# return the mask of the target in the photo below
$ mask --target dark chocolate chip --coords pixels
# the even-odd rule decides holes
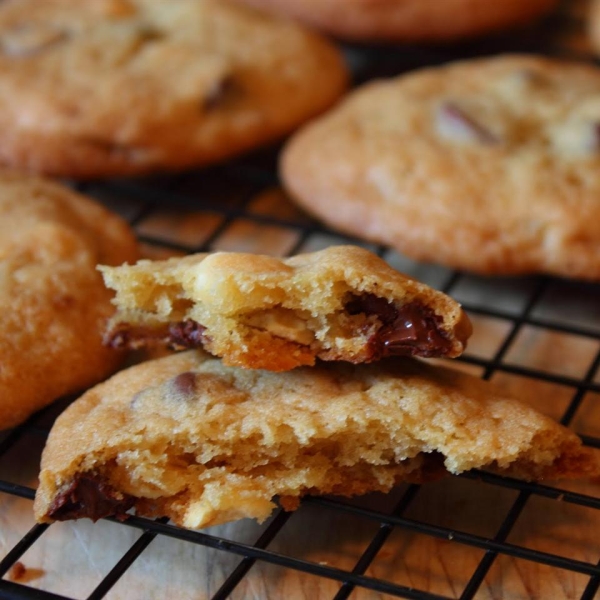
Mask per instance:
[[[192,396],[196,389],[196,374],[192,372],[183,372],[178,375],[172,380],[172,384],[177,394],[185,396]]]
[[[394,322],[386,325],[379,330],[376,335],[383,356],[400,355],[406,354],[427,357],[442,356],[448,353],[452,348],[452,342],[446,338],[446,334],[440,327],[441,318],[436,315],[432,310],[419,303],[409,303],[400,308],[398,316]]]
[[[207,328],[193,320],[190,319],[169,325],[168,336],[170,345],[175,348],[193,348],[202,347],[205,339],[204,333]]]
[[[230,99],[238,94],[239,90],[239,85],[232,75],[228,74],[215,81],[208,89],[203,99],[202,105],[204,110],[209,111],[217,108],[225,103]]]
[[[100,477],[93,475],[82,475],[75,478],[68,488],[58,495],[52,503],[48,511],[48,517],[60,521],[87,517],[94,521],[109,516],[115,516],[121,519],[127,518],[126,512],[134,505],[134,499],[115,490]]]
[[[398,307],[383,298],[378,297],[372,294],[353,295],[345,305],[346,311],[352,315],[363,313],[368,316],[375,315],[382,324],[374,333],[369,340],[369,360],[375,360],[387,356],[409,355],[426,357],[443,356],[452,349],[452,342],[447,338],[447,334],[441,327],[441,317],[435,314],[433,310],[418,302],[411,302]]]
[[[355,295],[345,305],[345,309],[349,314],[354,315],[364,313],[368,315],[373,314],[377,315],[381,322],[387,325],[396,319],[398,312],[394,305],[386,299],[374,295],[375,294],[363,294],[359,296]]]

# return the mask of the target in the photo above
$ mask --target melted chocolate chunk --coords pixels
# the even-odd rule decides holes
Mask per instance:
[[[376,315],[383,325],[371,336],[368,343],[370,359],[375,360],[387,356],[411,355],[424,357],[445,356],[452,348],[452,343],[448,338],[446,332],[442,330],[441,323],[442,319],[429,308],[418,302],[412,302],[398,308],[383,298],[378,297],[373,294],[364,294],[360,296],[354,296],[346,303],[345,308],[349,314],[353,315],[363,313],[367,315]]]
[[[196,374],[192,372],[183,372],[176,376],[172,381],[172,383],[177,393],[184,396],[191,396],[194,394],[196,387]]]
[[[451,341],[447,339],[446,334],[440,327],[441,318],[430,309],[419,303],[411,303],[402,307],[397,318],[392,324],[384,326],[378,333],[379,340],[383,347],[383,355],[411,354],[426,357],[438,356],[446,354],[451,350],[452,345]]]
[[[168,334],[169,344],[176,349],[181,348],[193,348],[202,347],[205,339],[204,334],[207,328],[193,320],[190,319],[169,325]]]
[[[398,312],[395,306],[387,300],[369,293],[358,296],[353,296],[350,301],[345,304],[345,309],[349,314],[354,315],[364,313],[368,315],[375,314],[383,324],[390,324],[397,318]]]
[[[48,517],[60,521],[87,517],[95,521],[103,517],[112,516],[122,519],[127,517],[126,512],[134,505],[134,498],[118,492],[100,478],[92,475],[77,476],[69,487],[54,499],[48,511]]]

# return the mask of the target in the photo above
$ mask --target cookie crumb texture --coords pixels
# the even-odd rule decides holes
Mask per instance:
[[[63,395],[77,392],[103,379],[116,369],[122,358],[121,353],[103,346],[102,337],[107,321],[114,312],[110,291],[106,289],[96,268],[98,262],[117,264],[138,259],[137,243],[133,233],[122,219],[91,200],[55,183],[0,170],[0,345],[0,430],[17,425],[37,410]]]
[[[300,205],[336,229],[389,245],[414,259],[485,274],[545,273],[568,277],[595,280],[600,279],[600,70],[594,66],[532,56],[511,55],[460,62],[413,72],[392,80],[371,83],[350,95],[340,106],[297,133],[284,150],[281,175],[292,196]]]
[[[107,286],[116,290],[115,303],[118,309],[107,336],[107,344],[132,347],[164,342],[178,349],[201,347],[222,358],[226,364],[280,371],[314,363],[315,359],[369,362],[391,355],[414,355],[426,357],[455,357],[463,352],[471,331],[470,321],[457,302],[446,295],[397,272],[383,260],[367,250],[352,246],[337,246],[287,259],[243,253],[225,253],[201,254],[155,262],[141,261],[134,266],[100,267]]]
[[[20,581],[26,576],[27,570],[25,566],[21,561],[16,561],[10,568],[7,574],[9,581]]]
[[[346,0],[238,0],[250,5],[294,17],[312,26],[339,37],[351,40],[418,42],[440,42],[472,37],[528,23],[553,9],[557,4],[557,0],[503,0],[492,2],[487,0],[354,0],[350,2]]]
[[[80,178],[144,173],[156,170],[175,170],[216,162],[277,138],[331,105],[345,89],[348,74],[339,53],[329,42],[294,25],[221,0],[98,0],[74,3],[70,0],[7,0],[0,3],[0,162],[39,173]]]
[[[487,468],[503,474],[529,479],[600,475],[598,452],[584,448],[575,434],[527,406],[503,395],[489,383],[459,372],[427,365],[413,358],[397,358],[359,367],[340,363],[328,363],[283,374],[227,367],[202,351],[188,351],[137,365],[86,392],[56,420],[42,457],[42,468],[34,508],[39,522],[87,517],[95,519],[112,514],[124,519],[132,508],[139,515],[170,517],[176,523],[189,528],[199,528],[245,517],[263,520],[272,512],[276,495],[286,509],[295,509],[302,495],[331,493],[350,496],[374,490],[386,491],[400,481],[421,481],[474,468]]]

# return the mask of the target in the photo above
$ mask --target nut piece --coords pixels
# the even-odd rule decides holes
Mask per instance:
[[[278,337],[308,346],[314,341],[314,335],[304,320],[298,316],[291,310],[279,307],[275,307],[267,311],[262,312],[249,316],[246,320],[246,324],[252,327],[266,331]]]

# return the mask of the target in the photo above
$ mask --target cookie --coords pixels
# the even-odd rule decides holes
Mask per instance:
[[[346,87],[347,72],[339,51],[330,43],[300,27],[221,0],[98,0],[74,3],[70,0],[9,0],[0,4],[0,163],[40,173],[81,178],[136,174],[159,170],[175,170],[217,162],[284,135],[334,102]]]
[[[462,353],[471,332],[471,323],[459,304],[444,294],[397,272],[373,253],[356,246],[334,246],[318,252],[304,254],[285,259],[246,253],[223,252],[193,255],[154,262],[145,260],[132,266],[100,267],[107,286],[116,291],[115,302],[118,309],[107,336],[107,342],[115,346],[138,346],[154,342],[163,342],[179,348],[202,347],[224,359],[225,364],[278,371],[314,364],[315,359],[369,362],[391,355],[443,356],[454,357]]]
[[[596,54],[600,54],[600,0],[591,0],[589,5],[588,26],[589,40]]]
[[[108,318],[112,315],[111,292],[106,289],[96,267],[99,262],[113,264],[136,260],[138,256],[136,240],[125,222],[95,202],[56,183],[0,170],[0,357],[0,430],[17,425],[37,410],[63,395],[80,391],[108,376],[118,365],[122,354],[102,345],[102,338]]]
[[[350,2],[344,0],[241,0],[246,4],[291,16],[311,26],[344,39],[359,41],[445,42],[477,36],[530,22],[553,9],[557,4],[557,0],[505,0],[494,2],[486,0],[356,0]]]
[[[545,273],[592,280],[600,278],[600,70],[594,66],[533,56],[508,55],[462,62],[412,72],[394,79],[370,84],[352,94],[343,104],[294,135],[282,154],[281,173],[288,191],[303,208],[337,229],[390,245],[411,258],[485,274]]]
[[[387,359],[376,364],[355,366],[344,363],[326,363],[282,373],[227,367],[204,352],[191,350],[133,366],[85,393],[58,418],[47,441],[34,507],[37,520],[44,522],[85,517],[96,519],[113,514],[121,518],[133,507],[138,515],[170,517],[176,524],[194,529],[245,517],[264,520],[274,508],[273,499],[277,495],[285,508],[294,509],[302,495],[331,493],[350,496],[373,490],[387,491],[399,481],[421,481],[474,468],[489,468],[498,473],[529,479],[600,475],[599,451],[583,447],[577,435],[516,400],[504,396],[492,384],[457,371],[428,365],[413,358]]]

